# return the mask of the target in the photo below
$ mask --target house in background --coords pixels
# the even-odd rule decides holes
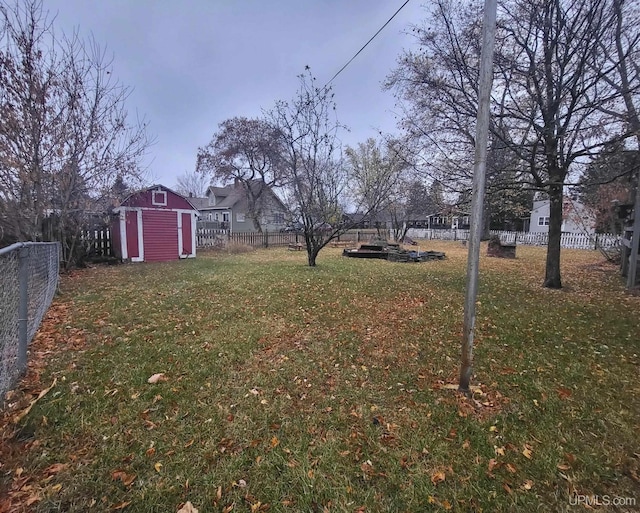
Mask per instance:
[[[193,198],[200,214],[199,226],[205,228],[213,228],[229,230],[234,233],[258,232],[250,215],[248,195],[242,183],[236,181],[232,184],[222,187],[211,186],[207,189],[206,198]],[[252,188],[265,187],[259,196],[260,224],[263,232],[274,232],[283,230],[287,225],[288,210],[272,189],[256,180],[249,183]]]
[[[198,212],[187,199],[168,188],[161,185],[156,185],[134,193],[125,198],[119,206],[113,209],[113,215],[111,225],[112,245],[115,256],[123,260],[138,262],[176,260],[182,258],[194,258],[196,254],[196,223]]]
[[[563,197],[563,220],[561,229],[563,233],[579,233],[591,235],[595,233],[596,219],[594,213],[589,210],[586,206],[568,197]],[[549,229],[550,203],[549,199],[542,199],[533,201],[533,207],[530,216],[530,221],[529,232],[536,233],[548,233]]]
[[[470,216],[468,213],[451,208],[446,209],[446,210],[428,215],[415,217],[407,222],[408,228],[415,228],[439,230],[469,230],[470,226]]]

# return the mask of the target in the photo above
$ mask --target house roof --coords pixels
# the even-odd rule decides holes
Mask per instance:
[[[207,198],[193,197],[189,197],[188,199],[191,204],[197,209],[200,210],[203,208],[208,206],[209,199]]]
[[[215,206],[204,205],[198,210],[207,210],[230,209],[234,207],[239,202],[246,199],[246,192],[240,183],[236,183],[224,186],[225,187],[210,186],[207,191],[207,196],[206,201],[208,202],[208,197],[214,195],[218,200]],[[259,188],[264,187],[264,191],[274,199],[284,211],[286,208],[278,196],[273,191],[271,187],[266,185],[260,180],[251,180],[249,184],[253,192],[258,192]]]

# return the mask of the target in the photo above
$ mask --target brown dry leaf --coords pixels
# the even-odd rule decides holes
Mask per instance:
[[[498,464],[497,460],[493,458],[489,460],[488,465],[488,471],[491,473],[493,470]]]
[[[570,469],[571,468],[570,465],[566,464],[559,464],[558,463],[557,468],[562,471],[566,471]]]
[[[512,490],[509,484],[505,482],[502,485],[504,490],[509,494],[512,494]]]
[[[373,463],[369,460],[367,460],[360,465],[360,468],[364,475],[365,479],[369,478],[375,474]]]
[[[156,451],[155,447],[150,447],[146,450],[146,454],[149,458],[150,457],[154,455]]]
[[[110,507],[112,508],[109,509],[116,510],[120,510],[124,509],[129,505],[131,504],[131,501],[124,501],[122,502],[121,502]]]
[[[437,471],[433,473],[432,472],[431,478],[432,484],[436,485],[441,482],[445,481],[446,477],[445,473],[442,471]]]
[[[31,495],[26,501],[25,504],[26,506],[30,506],[37,502],[41,501],[43,499],[37,494],[33,494],[35,495]]]
[[[511,463],[507,463],[505,466],[508,472],[512,473],[516,473],[517,471],[516,467],[512,464]]]
[[[270,444],[272,448],[274,448],[278,446],[280,442],[278,438],[275,436],[273,437],[272,438]]]
[[[233,504],[228,505],[223,508],[222,513],[229,513],[234,509],[235,503],[231,503]]]
[[[530,447],[528,445],[523,449],[522,453],[527,459],[531,459],[532,455],[532,451]]]
[[[158,472],[160,472],[163,466],[162,463],[158,462],[157,461],[154,465],[154,469]]]
[[[48,475],[52,475],[62,471],[66,469],[68,466],[68,464],[57,463],[51,465],[45,469],[45,473]]]
[[[117,471],[112,472],[112,480],[120,480],[124,485],[128,487],[134,482],[136,478],[136,474],[127,474],[126,472],[119,470],[115,470]]]
[[[451,503],[447,500],[446,499],[442,501],[442,507],[447,511],[452,509],[452,507]]]
[[[47,388],[41,391],[35,399],[31,401],[27,407],[18,414],[12,418],[12,422],[15,424],[19,423],[31,410],[36,403],[43,397],[56,385],[57,381],[57,377],[55,377],[51,385]]]
[[[252,513],[255,513],[259,511],[262,505],[263,504],[259,501],[254,504],[251,504],[250,508]]]
[[[182,508],[179,509],[177,513],[198,513],[198,509],[197,509],[193,506],[191,502],[187,501]]]
[[[571,390],[565,387],[558,387],[557,390],[558,395],[561,399],[565,399],[569,398],[572,394]]]
[[[531,480],[527,480],[523,483],[522,488],[526,490],[530,490],[533,488],[534,482]]]
[[[156,373],[149,377],[147,381],[150,384],[155,384],[160,382],[164,382],[168,381],[168,379],[165,375],[164,373]]]

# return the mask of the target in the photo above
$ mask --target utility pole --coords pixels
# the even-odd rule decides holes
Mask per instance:
[[[636,193],[634,205],[634,219],[630,250],[630,261],[628,270],[626,287],[629,291],[636,285],[638,268],[638,256],[640,245],[640,171],[638,171],[638,179],[636,187]]]
[[[483,226],[482,219],[485,189],[488,134],[490,113],[490,101],[493,73],[493,59],[496,25],[497,0],[485,0],[484,8],[482,42],[479,76],[479,91],[475,146],[475,154],[472,195],[471,219],[468,250],[466,295],[465,300],[463,337],[459,386],[458,390],[470,396],[470,382],[472,371],[474,330],[475,326],[475,312],[478,284],[478,270],[481,234]]]

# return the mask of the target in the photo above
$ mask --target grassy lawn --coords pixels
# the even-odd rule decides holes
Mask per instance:
[[[446,386],[458,380],[467,249],[459,244],[433,241],[421,248],[446,251],[447,260],[408,264],[341,258],[339,249],[323,249],[316,269],[306,267],[306,253],[272,249],[238,255],[210,254],[192,261],[93,268],[63,277],[58,297],[32,347],[31,369],[21,389],[11,395],[4,415],[0,471],[0,512],[12,503],[16,511],[84,511],[177,512],[188,500],[201,513],[213,511],[386,512],[458,511],[463,512],[587,511],[578,498],[601,499],[596,511],[635,511],[640,508],[640,297],[625,294],[616,267],[604,263],[598,252],[563,250],[563,291],[542,289],[545,248],[518,247],[517,260],[482,258],[475,355],[474,398],[466,399]],[[15,425],[11,420],[56,377],[56,385]],[[635,499],[636,506],[603,505],[619,498]],[[164,381],[147,383],[155,373],[164,373]]]

